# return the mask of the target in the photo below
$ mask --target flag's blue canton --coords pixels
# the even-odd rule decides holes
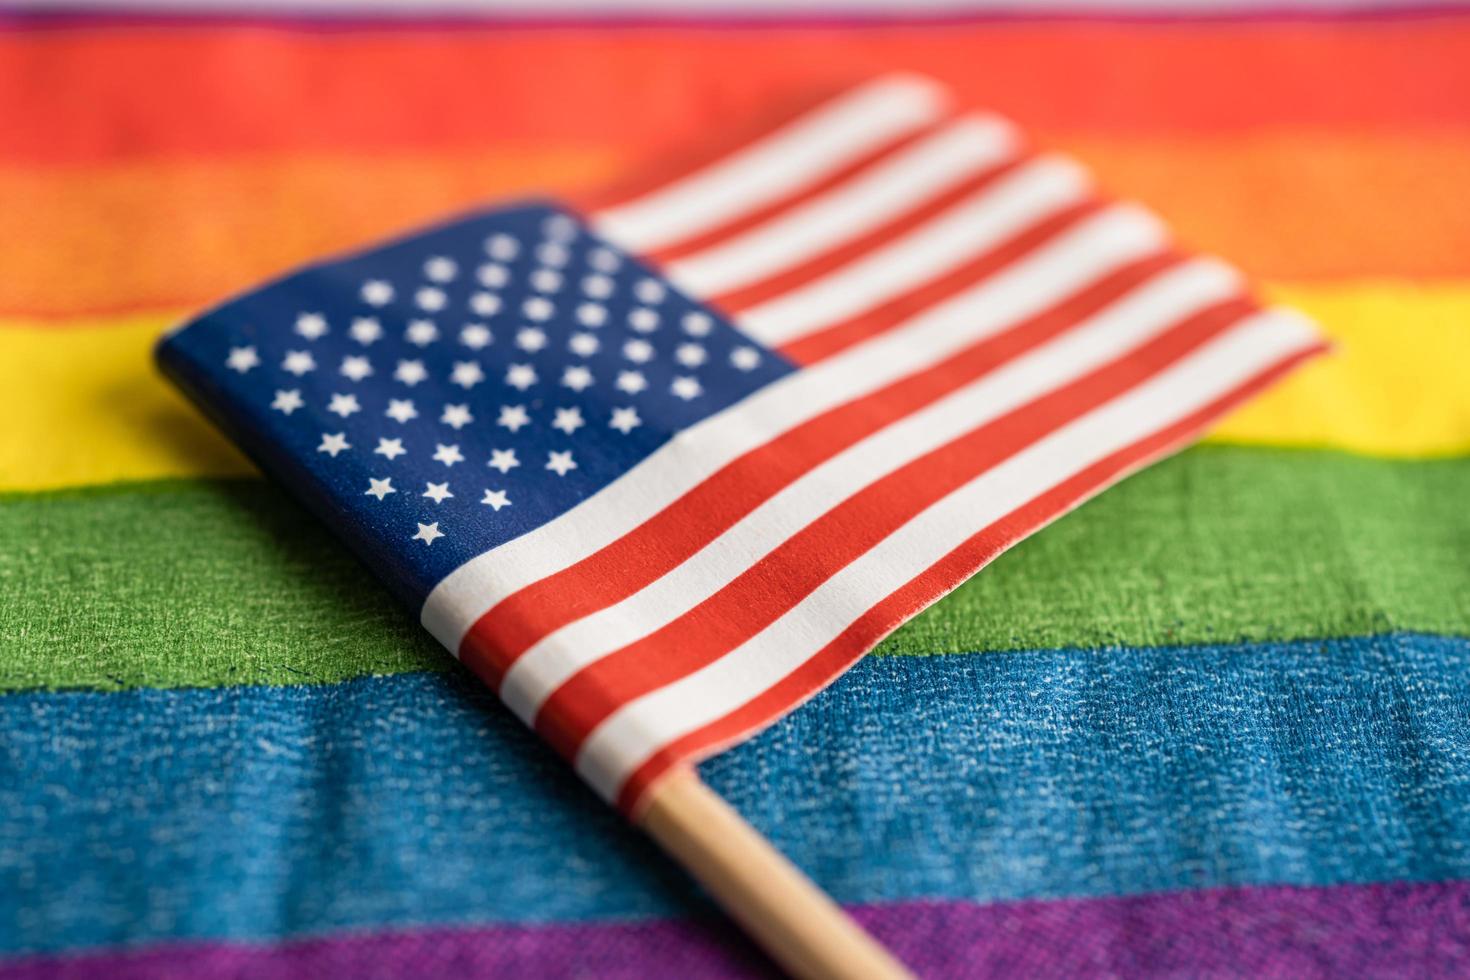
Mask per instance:
[[[681,294],[648,267],[593,235],[582,222],[555,208],[535,205],[483,213],[345,259],[315,266],[225,304],[163,341],[161,364],[270,471],[288,483],[340,530],[411,603],[420,602],[434,584],[466,560],[548,521],[618,478],[673,435],[795,369],[791,363],[749,339],[718,314]]]

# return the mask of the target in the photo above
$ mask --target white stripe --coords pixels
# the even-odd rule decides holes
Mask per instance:
[[[1100,213],[1014,265],[902,326],[811,367],[786,376],[677,435],[623,476],[580,505],[520,537],[473,558],[441,580],[427,598],[420,616],[425,627],[453,653],[474,621],[503,598],[594,553],[636,528],[734,459],[832,407],[860,397],[910,373],[928,367],[982,337],[1008,327],[1132,259],[1160,248],[1165,240],[1165,231],[1154,216],[1125,204]]]
[[[692,674],[629,703],[602,722],[587,738],[577,756],[577,769],[602,796],[613,800],[625,779],[661,747],[730,713],[779,682],[838,636],[871,607],[937,563],[960,542],[1083,469],[1203,407],[1287,355],[1313,344],[1316,332],[1298,318],[1267,313],[1254,316],[1140,386],[1058,430],[940,500],[827,581],[794,608],[740,647]]]
[[[671,263],[666,270],[671,280],[693,295],[713,296],[763,280],[872,230],[904,214],[947,189],[1012,155],[1018,142],[1012,125],[992,117],[963,118],[809,201],[730,240]]]
[[[630,251],[649,251],[697,235],[816,181],[887,142],[917,130],[941,117],[950,98],[943,88],[923,77],[900,74],[885,77],[864,85],[705,168],[633,200],[597,213],[593,221],[599,232]]]
[[[1066,333],[849,447],[785,487],[677,568],[629,598],[557,630],[527,650],[506,674],[499,695],[528,724],[552,691],[584,667],[672,622],[735,579],[776,547],[843,500],[896,469],[1007,412],[1060,387],[1145,342],[1207,306],[1239,292],[1239,275],[1219,261],[1200,259],[1162,273]]]
[[[740,329],[769,346],[776,346],[857,315],[945,275],[1019,231],[1080,200],[1090,191],[1090,181],[1081,167],[1057,156],[1036,160],[877,251],[808,284],[736,315]]]

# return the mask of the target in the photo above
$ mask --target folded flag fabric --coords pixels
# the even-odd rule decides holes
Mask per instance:
[[[1295,313],[1262,308],[1228,265],[1181,252],[1149,212],[1102,198],[1076,163],[1031,149],[1008,121],[954,110],[943,88],[900,75],[862,84],[728,149],[584,209],[540,201],[485,211],[298,272],[207,312],[160,343],[161,366],[262,465],[312,506],[417,610],[425,626],[572,762],[599,794],[635,814],[659,776],[758,730],[822,688],[889,632],[1016,542],[1135,469],[1188,442],[1226,411],[1324,347],[1313,327]]]

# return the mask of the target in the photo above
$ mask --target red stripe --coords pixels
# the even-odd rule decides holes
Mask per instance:
[[[730,463],[659,513],[617,541],[564,570],[528,586],[503,600],[478,620],[461,643],[460,658],[497,690],[505,670],[530,646],[559,627],[614,604],[661,577],[796,478],[859,440],[970,382],[1108,306],[1140,284],[1180,260],[1175,254],[1163,253],[1131,263],[997,335],[982,339],[937,364],[815,417]]]
[[[805,285],[838,269],[912,231],[1012,172],[1023,162],[1019,156],[978,172],[913,209],[864,234],[765,279],[711,298],[714,304],[730,312],[738,313]]]
[[[928,309],[972,287],[983,278],[993,275],[1102,210],[1107,202],[1092,200],[1072,205],[1018,232],[1009,239],[943,275],[865,312],[807,334],[779,348],[780,353],[799,364],[813,364],[897,326]]]
[[[648,257],[658,263],[665,264],[719,245],[816,198],[901,153],[927,138],[952,121],[951,116],[923,127],[915,132],[894,139],[812,184],[794,191],[784,197],[729,221],[721,226],[678,243],[655,251]]]
[[[704,758],[748,737],[820,691],[895,628],[952,590],[1010,547],[1120,479],[1196,439],[1208,425],[1325,348],[1317,346],[1286,357],[1211,404],[1091,466],[975,534],[924,573],[878,603],[799,668],[734,712],[664,746],[629,776],[618,797],[617,806],[635,818],[649,788],[674,767]]]
[[[863,31],[770,29],[742,32],[647,28],[609,34],[573,28],[531,31],[500,26],[398,33],[384,27],[341,34],[241,29],[209,24],[0,34],[0,156],[7,165],[318,152],[339,155],[557,143],[640,155],[685,133],[713,130],[774,98],[891,68],[919,70],[951,85],[963,104],[985,105],[1055,137],[1084,130],[1114,136],[1246,133],[1291,127],[1408,130],[1463,128],[1470,77],[1470,19],[1460,18],[1321,24],[975,24],[946,28],[893,25]]]
[[[572,759],[588,734],[609,715],[639,697],[674,682],[716,660],[760,632],[836,573],[932,504],[1048,434],[1141,383],[1228,328],[1255,309],[1253,302],[1239,297],[1187,318],[1162,335],[1101,367],[947,443],[890,472],[847,499],[792,536],[710,598],[663,627],[583,668],[550,695],[535,719],[535,729],[557,750]]]
[[[801,31],[881,32],[901,28],[928,29],[1052,25],[1100,25],[1123,29],[1149,25],[1186,26],[1389,24],[1430,19],[1455,21],[1464,15],[1447,0],[1420,0],[1410,3],[1320,5],[1284,3],[1228,9],[1178,4],[1169,10],[1123,3],[1096,9],[964,9],[955,11],[905,10],[895,3],[889,9],[787,10],[721,11],[677,10],[548,11],[535,14],[495,9],[487,4],[472,10],[411,12],[408,2],[379,13],[368,3],[350,14],[329,10],[298,9],[253,11],[231,8],[202,13],[139,9],[111,10],[76,7],[16,6],[0,9],[0,33],[63,30],[169,28],[264,28],[278,31],[326,35],[389,30],[399,34],[484,29],[535,31],[570,30],[608,32],[656,30],[740,32]]]

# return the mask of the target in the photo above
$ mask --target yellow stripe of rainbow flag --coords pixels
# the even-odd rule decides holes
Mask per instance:
[[[1440,285],[1385,281],[1336,284],[1284,284],[1267,289],[1271,298],[1296,307],[1319,321],[1340,346],[1335,356],[1314,363],[1226,420],[1213,434],[1213,440],[1267,446],[1333,448],[1391,457],[1438,456],[1470,452],[1470,385],[1465,385],[1463,368],[1470,360],[1470,285],[1454,282]],[[152,343],[178,316],[142,314],[56,323],[0,319],[0,384],[14,407],[8,423],[9,437],[0,447],[0,490],[21,491],[159,478],[233,476],[252,473],[252,467],[158,377],[149,358]]]

